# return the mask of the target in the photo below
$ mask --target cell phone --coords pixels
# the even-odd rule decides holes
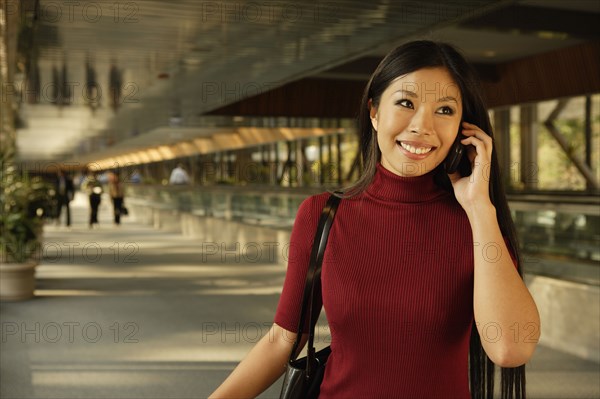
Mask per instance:
[[[465,154],[465,146],[460,141],[466,137],[459,131],[455,140],[444,162],[446,173],[450,174],[455,173],[458,169],[464,154]]]

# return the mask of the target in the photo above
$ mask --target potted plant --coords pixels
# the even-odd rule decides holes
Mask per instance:
[[[15,164],[6,161],[8,154],[3,150],[1,155],[0,186],[0,300],[21,300],[31,298],[34,293],[35,282],[34,278],[35,268],[38,262],[41,245],[43,222],[41,216],[36,214],[39,205],[46,197],[47,188],[44,182],[39,178],[30,178],[26,172],[19,171]]]

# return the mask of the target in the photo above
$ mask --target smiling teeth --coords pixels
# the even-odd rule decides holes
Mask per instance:
[[[414,154],[425,154],[431,151],[432,147],[419,147],[417,148],[405,143],[400,142],[401,146],[408,151]]]

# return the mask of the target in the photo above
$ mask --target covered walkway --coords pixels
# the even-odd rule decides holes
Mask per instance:
[[[0,304],[2,330],[0,376],[0,397],[8,399],[61,398],[206,398],[262,335],[267,332],[274,313],[285,272],[284,240],[289,231],[222,221],[220,228],[228,238],[223,243],[184,236],[150,227],[127,217],[121,227],[113,227],[108,199],[104,198],[100,211],[100,228],[91,230],[87,227],[87,198],[79,192],[72,206],[74,223],[71,229],[50,225],[45,228],[44,258],[37,270],[36,299],[24,302]],[[599,365],[540,345],[527,367],[528,398],[600,398]],[[279,383],[263,394],[261,398],[278,398]],[[278,248],[257,260],[257,247]],[[323,327],[319,341],[323,346],[327,343],[327,331]]]
[[[113,226],[108,195],[102,201],[99,229],[87,228],[87,197],[80,192],[72,205],[74,224],[70,229],[47,222],[37,271],[35,298],[24,302],[0,302],[0,399],[206,398],[271,325],[285,274],[290,231],[300,202],[310,194],[351,185],[365,169],[356,124],[362,93],[384,55],[400,44],[422,39],[447,42],[460,49],[478,75],[493,128],[498,159],[522,251],[521,271],[541,313],[542,337],[527,372],[528,398],[600,398],[600,74],[600,1],[475,0],[283,2],[168,0],[102,1],[0,0],[0,175],[1,208],[12,210],[1,215],[0,255],[27,247],[22,230],[37,238],[36,217],[54,218],[56,205],[84,182],[97,180],[120,197],[121,189],[114,183],[120,175],[130,213],[121,227]],[[326,320],[322,320],[318,344],[328,343]],[[261,397],[278,398],[280,382]],[[170,178],[175,169],[190,176],[175,180]],[[427,97],[435,88],[419,87]],[[13,229],[3,228],[10,217]]]
[[[37,268],[36,299],[23,303],[0,303],[2,323],[0,397],[5,398],[204,398],[222,380],[270,324],[286,269],[281,262],[263,263],[237,262],[233,253],[222,262],[219,255],[207,256],[203,262],[201,242],[138,224],[127,218],[120,228],[113,227],[108,199],[104,198],[99,212],[100,228],[88,229],[86,196],[79,193],[72,207],[74,223],[70,230],[63,226],[45,226],[44,262]],[[277,389],[272,389],[264,397],[277,397]]]

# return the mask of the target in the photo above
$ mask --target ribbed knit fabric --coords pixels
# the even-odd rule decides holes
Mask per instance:
[[[398,177],[378,164],[375,177],[368,189],[354,198],[342,200],[331,231],[322,269],[322,291],[324,307],[330,327],[332,348],[321,389],[320,399],[403,398],[462,398],[470,398],[468,383],[468,360],[469,340],[473,318],[473,245],[472,232],[466,215],[452,194],[436,186],[432,173],[412,178]],[[274,321],[288,331],[296,331],[311,248],[320,214],[328,195],[324,193],[307,198],[300,206],[292,232],[287,274]]]

